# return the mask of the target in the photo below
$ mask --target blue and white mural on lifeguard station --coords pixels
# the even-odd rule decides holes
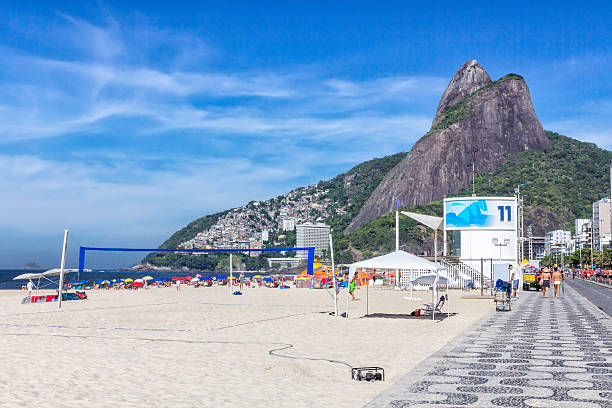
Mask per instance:
[[[458,199],[445,199],[445,217],[446,229],[471,228],[496,228],[511,229],[514,227],[515,203],[512,199],[488,198],[462,198]]]

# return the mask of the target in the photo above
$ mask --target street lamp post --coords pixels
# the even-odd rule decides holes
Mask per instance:
[[[502,257],[502,247],[508,246],[510,242],[510,238],[504,238],[502,242],[497,238],[492,238],[492,241],[493,245],[499,247],[499,262],[501,265]],[[509,275],[508,280],[510,277]],[[492,276],[491,279],[493,278]]]
[[[520,188],[526,184],[522,183],[517,185],[515,189],[515,193],[517,198],[517,220],[518,240],[519,246],[518,244],[517,253],[518,261],[521,262],[524,256],[523,251],[522,245],[523,241],[523,197],[520,193]]]

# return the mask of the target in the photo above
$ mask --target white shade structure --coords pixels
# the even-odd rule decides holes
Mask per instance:
[[[59,276],[61,272],[61,268],[53,268],[55,269],[50,269],[44,272],[38,273],[25,273],[17,276],[13,278],[13,280],[34,279],[39,279],[45,277]],[[78,269],[65,269],[65,273],[78,272]]]
[[[360,261],[349,265],[349,283],[358,269],[375,269],[398,270],[409,270],[423,272],[436,275],[437,277],[444,276],[447,268],[438,264],[401,250],[398,250],[393,252],[366,260]],[[348,297],[347,299],[347,315],[348,313]],[[435,288],[432,293],[435,293]]]
[[[401,250],[397,250],[388,254],[357,262],[349,265],[349,281],[357,269],[386,269],[393,270],[397,269],[412,270],[425,270],[433,272],[445,270],[445,267]]]

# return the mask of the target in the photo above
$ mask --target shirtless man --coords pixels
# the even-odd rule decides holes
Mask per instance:
[[[549,268],[544,268],[542,272],[541,279],[541,284],[543,293],[543,297],[549,297],[548,294],[548,289],[550,288],[550,284],[551,276]]]
[[[558,268],[555,268],[554,272],[552,274],[552,279],[554,286],[554,297],[556,298],[560,298],[561,296],[561,285],[564,279],[563,275]]]

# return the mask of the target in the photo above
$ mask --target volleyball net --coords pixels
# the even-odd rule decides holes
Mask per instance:
[[[205,270],[216,264],[223,255],[259,253],[296,251],[297,254],[306,253],[306,266],[308,274],[312,276],[315,253],[315,247],[295,248],[251,248],[247,249],[225,248],[190,249],[129,248],[94,247],[80,246],[78,254],[78,274],[90,270],[106,270],[122,268],[128,268],[136,264],[149,265],[157,267],[183,267],[189,269]]]

